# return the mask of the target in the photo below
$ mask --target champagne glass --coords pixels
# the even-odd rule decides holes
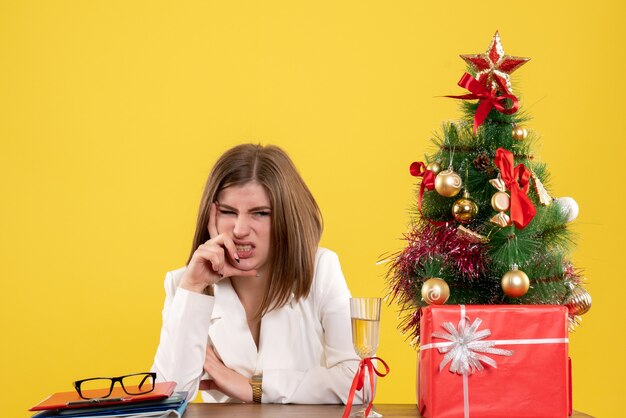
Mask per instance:
[[[358,356],[362,359],[374,356],[378,347],[379,335],[381,298],[350,298],[350,304],[353,345]],[[367,376],[363,388],[363,401],[362,408],[352,412],[351,417],[382,417],[382,415],[371,409],[367,416],[365,415],[369,400],[374,398],[374,393],[370,393],[369,376]]]

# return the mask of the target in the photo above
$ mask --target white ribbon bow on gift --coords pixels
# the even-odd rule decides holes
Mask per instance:
[[[449,333],[435,332],[431,336],[451,341],[451,343],[437,344],[439,352],[445,355],[439,366],[440,371],[444,369],[447,364],[451,362],[449,371],[462,375],[467,375],[484,369],[481,361],[497,369],[497,364],[495,360],[481,353],[506,356],[512,356],[514,352],[510,350],[495,348],[495,341],[480,341],[492,335],[490,329],[478,330],[478,328],[482,322],[481,318],[476,318],[472,324],[468,328],[469,320],[466,316],[461,316],[457,330],[451,322],[446,322],[441,325]]]

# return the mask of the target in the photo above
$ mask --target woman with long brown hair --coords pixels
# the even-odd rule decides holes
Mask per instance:
[[[349,306],[350,295],[336,253],[318,247],[322,231],[322,217],[315,200],[286,153],[278,147],[247,144],[231,148],[219,158],[208,177],[201,202],[193,245],[186,267],[167,273],[165,281],[166,296],[160,342],[153,367],[159,381],[177,381],[177,391],[188,391],[188,399],[194,399],[199,389],[205,402],[328,403],[345,403],[358,362],[352,345]]]

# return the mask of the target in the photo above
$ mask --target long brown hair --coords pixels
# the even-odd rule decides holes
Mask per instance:
[[[270,310],[284,306],[289,301],[292,291],[296,300],[308,296],[312,284],[316,251],[321,235],[323,227],[322,215],[314,198],[289,157],[280,147],[270,145],[244,144],[229,149],[218,159],[210,173],[205,186],[199,210],[195,234],[188,262],[198,246],[210,239],[208,228],[210,206],[217,198],[218,193],[227,187],[238,186],[254,181],[264,187],[269,197],[271,208],[271,231],[269,260],[270,270],[269,284],[267,288],[257,315],[261,316]]]

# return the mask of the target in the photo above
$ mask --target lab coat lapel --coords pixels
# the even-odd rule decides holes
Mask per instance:
[[[254,372],[257,365],[257,349],[249,329],[244,309],[229,279],[224,279],[217,283],[214,288],[215,303],[211,318],[211,325],[209,331],[210,342],[226,366],[245,376],[251,376]]]

